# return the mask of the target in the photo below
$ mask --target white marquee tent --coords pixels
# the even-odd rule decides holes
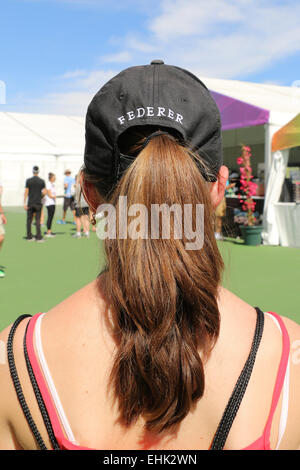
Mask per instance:
[[[248,128],[243,130],[236,129],[234,132],[230,131],[226,131],[224,137],[224,143],[225,149],[229,146],[239,145],[243,140],[245,143],[252,144],[260,143],[264,145],[264,159],[266,175],[268,176],[272,161],[272,139],[274,134],[283,126],[297,115],[300,110],[300,88],[295,86],[282,86],[266,84],[262,84],[232,80],[227,80],[208,78],[203,78],[204,83],[208,86],[209,89],[249,104],[269,111],[269,117],[268,122],[264,124],[263,129],[257,129],[263,126],[257,126],[253,129]]]
[[[264,214],[264,227],[263,238],[265,244],[300,247],[300,205],[292,202],[279,202],[281,190],[285,177],[288,163],[292,165],[300,166],[300,112],[295,118],[290,121],[274,134],[272,141],[272,164],[269,177],[269,183],[267,188],[266,199]]]
[[[262,235],[264,244],[270,245],[299,246],[300,241],[294,242],[300,229],[300,223],[297,228],[295,221],[288,224],[289,228],[293,227],[291,234],[284,239],[278,235],[282,230],[282,224],[275,214],[275,207],[279,200],[289,158],[289,150],[285,149],[272,149],[272,142],[277,134],[281,133],[287,124],[295,119],[300,110],[300,88],[296,86],[287,87],[274,85],[253,83],[231,80],[209,79],[203,79],[210,89],[270,112],[268,120],[263,126],[258,126],[243,128],[237,128],[233,130],[223,132],[224,152],[226,165],[230,159],[227,151],[236,156],[234,150],[239,148],[240,143],[250,144],[258,163],[264,163],[265,175],[265,193],[264,216],[263,220],[264,228]],[[286,213],[288,204],[284,203],[280,209]],[[294,211],[299,209],[293,207]],[[255,162],[253,161],[255,171]]]
[[[84,118],[72,116],[13,113],[7,112],[0,112],[0,179],[4,187],[2,204],[6,206],[18,206],[23,205],[24,185],[26,179],[32,175],[32,167],[37,164],[40,169],[40,176],[47,180],[48,171],[57,174],[57,190],[63,195],[63,185],[64,171],[68,168],[72,170],[73,175],[78,171],[83,162],[84,140]]]

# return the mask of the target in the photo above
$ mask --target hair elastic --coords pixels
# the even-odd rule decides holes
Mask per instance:
[[[152,138],[163,135],[168,135],[169,137],[173,137],[168,133],[170,132],[164,131],[155,131],[155,132],[149,135],[144,142],[141,149],[142,150],[146,147]]]

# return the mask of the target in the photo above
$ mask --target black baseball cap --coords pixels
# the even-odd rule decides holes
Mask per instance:
[[[118,147],[120,136],[132,126],[152,126],[156,129],[161,127],[165,130],[175,131],[189,147],[201,157],[210,169],[210,175],[206,178],[211,181],[215,181],[220,167],[223,161],[220,115],[216,104],[209,91],[203,82],[190,72],[176,66],[167,65],[161,60],[153,60],[150,65],[135,66],[126,69],[107,82],[96,94],[89,105],[86,117],[86,141],[84,157],[85,170],[90,174],[98,176],[109,182],[108,187],[113,187],[120,177],[120,166],[127,167],[131,164],[132,158],[122,154]]]

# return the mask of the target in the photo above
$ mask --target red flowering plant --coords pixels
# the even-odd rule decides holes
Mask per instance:
[[[246,212],[246,217],[244,220],[244,225],[252,226],[259,222],[255,216],[255,206],[256,204],[252,197],[256,194],[257,184],[252,181],[253,177],[251,163],[250,159],[252,155],[250,146],[242,145],[242,154],[238,159],[237,157],[237,162],[240,167],[240,177],[241,189],[246,199],[241,199],[242,194],[236,194],[240,198],[240,202],[242,205],[242,210]]]

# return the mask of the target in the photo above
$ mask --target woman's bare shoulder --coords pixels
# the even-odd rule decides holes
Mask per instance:
[[[89,307],[96,304],[100,305],[104,302],[99,285],[98,279],[96,279],[72,294],[47,312],[47,317],[53,316],[59,316],[61,320],[71,312],[75,315],[81,312],[86,312]],[[0,363],[5,362],[4,359],[8,337],[12,327],[13,322],[0,332]],[[17,329],[16,338],[14,343],[18,344],[17,338],[20,334],[24,334],[26,326],[30,318],[25,319],[21,322]]]
[[[101,289],[99,289],[99,282],[95,280],[77,291],[47,312],[44,320],[47,324],[49,333],[54,336],[59,332],[59,336],[68,337],[65,333],[72,334],[72,325],[82,329],[82,324],[87,323],[88,318],[94,317],[93,312],[99,313],[104,305],[104,300],[101,294]],[[11,384],[11,380],[7,380],[10,376],[7,355],[7,345],[9,336],[13,323],[12,323],[0,332],[0,372],[1,394],[0,407],[5,401],[4,390],[5,384]],[[13,344],[13,350],[16,362],[20,362],[19,358],[23,357],[23,340],[26,328],[29,318],[24,318],[17,327],[14,337]],[[8,386],[8,395],[12,387]]]
[[[91,347],[95,347],[94,343],[101,344],[98,338],[102,335],[99,319],[101,312],[104,308],[105,303],[97,279],[82,288],[45,313],[42,330],[43,347],[50,364],[54,364],[53,370],[59,367],[62,358],[66,352],[72,358],[78,344],[77,338],[87,338],[96,337],[95,342],[91,341]],[[0,332],[0,377],[1,389],[0,412],[0,449],[14,449],[20,447],[13,430],[20,429],[24,431],[26,427],[22,410],[18,402],[10,372],[7,355],[7,344],[12,324]],[[39,423],[40,417],[32,392],[24,358],[23,341],[26,327],[30,318],[25,318],[18,326],[14,335],[13,346],[14,358],[21,383],[34,415]],[[35,444],[33,440],[28,447],[34,448]],[[44,426],[40,422],[40,427]],[[25,436],[29,433],[24,432]]]
[[[296,322],[285,316],[281,316],[282,319],[285,325],[288,332],[291,344],[292,347],[292,341],[298,340],[300,345],[300,325]]]
[[[230,332],[239,332],[238,336],[242,339],[241,343],[247,340],[247,334],[251,340],[254,332],[257,315],[255,308],[233,293],[221,287],[219,294],[219,302],[221,317],[221,332],[222,330],[222,319],[223,321],[224,338],[227,342],[230,337]],[[265,324],[262,344],[260,349],[262,349],[266,360],[277,360],[278,356],[280,357],[282,345],[281,334],[270,316],[265,315]],[[299,362],[299,375],[300,373],[300,325],[286,316],[280,316],[287,330],[290,340],[291,354],[298,354]],[[272,310],[262,309],[267,312]]]
[[[282,316],[282,319],[286,327],[289,336],[290,346],[290,359],[291,373],[296,384],[296,388],[299,392],[300,388],[300,325],[295,322],[289,318]],[[299,406],[299,419],[300,417],[300,404]],[[298,398],[297,401],[298,403]]]
[[[99,331],[101,327],[101,323],[102,315],[106,308],[106,303],[101,290],[101,285],[98,278],[80,289],[51,309],[47,311],[43,319],[43,328],[46,333],[44,337],[46,342],[54,342],[57,346],[65,344],[75,344],[76,338],[81,337],[88,336],[94,332]]]
[[[223,343],[225,352],[228,345],[228,339],[234,337],[234,342],[231,341],[230,348],[237,351],[242,351],[243,345],[246,344],[246,350],[249,349],[255,327],[256,317],[255,309],[250,305],[229,291],[222,288],[219,296],[221,319],[221,328],[222,326],[222,312],[223,314]],[[282,444],[285,449],[297,448],[300,444],[299,419],[300,421],[300,406],[298,397],[300,388],[300,325],[286,316],[280,315],[288,333],[290,344],[290,353],[289,357],[290,369],[289,392],[289,410],[287,430]],[[272,319],[270,315],[265,315],[265,323],[263,335],[257,357],[256,377],[258,377],[256,383],[262,384],[267,382],[268,375],[271,375],[271,382],[274,383],[282,355],[282,335]],[[274,425],[277,431],[279,423],[280,406],[279,405],[277,420]],[[263,308],[259,306],[265,312],[272,312],[272,310]],[[266,397],[266,403],[270,398]],[[261,398],[263,391],[261,388]],[[268,386],[266,390],[271,389]]]
[[[221,308],[225,312],[230,312],[234,318],[237,314],[241,318],[247,319],[247,314],[251,316],[255,315],[254,307],[227,289],[222,286],[219,291],[219,296],[218,298]],[[300,325],[286,316],[280,315],[286,327],[290,337],[295,339],[298,337],[300,340]],[[271,310],[264,309],[265,312],[271,312]]]
[[[103,298],[101,294],[99,279],[99,277],[88,284],[78,290],[66,298],[61,302],[52,308],[47,312],[47,316],[63,315],[67,315],[69,311],[76,312],[77,313],[83,310],[83,306],[85,311],[87,306],[90,307],[93,305],[97,304],[97,306],[103,302]]]

